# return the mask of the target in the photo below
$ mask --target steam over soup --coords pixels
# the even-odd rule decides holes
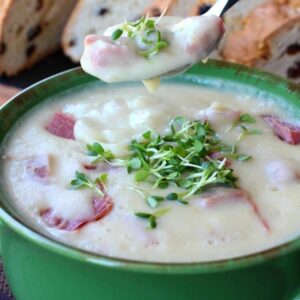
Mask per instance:
[[[300,221],[300,158],[299,154],[300,128],[285,111],[271,101],[263,101],[243,94],[210,90],[191,85],[179,85],[165,84],[154,96],[138,85],[101,87],[93,84],[55,97],[38,106],[23,117],[10,134],[2,150],[1,173],[2,182],[15,207],[27,223],[40,232],[59,241],[91,252],[141,261],[172,262],[188,262],[217,260],[250,254],[281,244],[299,235]]]

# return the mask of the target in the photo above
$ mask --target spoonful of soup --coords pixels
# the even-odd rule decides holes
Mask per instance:
[[[236,0],[232,1],[228,0],[219,0],[205,15],[185,18],[169,16],[162,16],[158,18],[151,18],[144,16],[140,19],[134,22],[125,22],[121,24],[110,27],[101,35],[90,35],[85,38],[85,47],[81,62],[82,67],[86,72],[91,74],[106,82],[112,82],[133,81],[140,80],[154,83],[156,78],[164,76],[169,76],[184,71],[196,63],[208,57],[209,55],[217,46],[224,33],[224,26],[221,18],[222,14],[238,1]]]

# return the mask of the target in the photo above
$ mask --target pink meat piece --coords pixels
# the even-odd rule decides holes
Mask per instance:
[[[43,154],[45,155],[38,155],[25,160],[24,159],[25,176],[38,182],[43,184],[47,184],[49,183],[50,163],[50,159],[49,155]]]
[[[88,164],[84,163],[83,165],[84,169],[91,171],[92,170],[97,170],[97,165],[96,164],[92,165],[94,164]]]
[[[62,113],[63,112],[58,112],[54,114],[54,115],[50,120],[46,127],[45,127],[48,132],[59,137],[65,138],[66,139],[70,139],[74,140],[75,139],[74,134],[74,128],[76,120],[71,115]]]
[[[217,188],[208,192],[201,197],[200,201],[200,205],[206,208],[213,208],[217,206],[222,205],[229,203],[240,202],[240,201],[245,202],[249,204],[252,210],[260,222],[267,232],[269,232],[270,228],[268,223],[261,213],[257,205],[253,200],[249,194],[245,191],[239,189],[229,188]]]
[[[262,115],[261,117],[264,119],[273,130],[274,134],[279,138],[285,142],[293,145],[297,145],[300,144],[300,126],[297,126],[284,121],[277,116],[271,115]]]
[[[67,220],[61,217],[54,214],[52,208],[45,209],[40,212],[40,214],[44,221],[49,227],[53,227],[57,229],[68,231],[74,231],[79,229],[88,224],[99,220],[107,215],[111,211],[113,207],[113,203],[111,197],[106,194],[102,197],[93,197],[92,201],[93,203],[93,208],[94,214],[90,217],[85,219],[73,220]]]
[[[126,45],[122,45],[121,43],[115,44],[108,36],[88,35],[85,40],[85,46],[89,48],[89,54],[91,62],[97,69],[101,69],[108,66],[112,66],[116,64],[125,66],[129,64],[135,56],[135,52],[129,49]],[[122,38],[119,39],[122,40]]]

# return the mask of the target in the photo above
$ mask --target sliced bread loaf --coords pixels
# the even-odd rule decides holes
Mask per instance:
[[[83,51],[83,42],[86,35],[96,33],[101,33],[109,26],[123,22],[124,20],[131,21],[137,19],[144,14],[147,7],[150,7],[150,5],[153,0],[129,0],[125,1],[119,0],[80,0],[76,6],[68,22],[63,34],[62,43],[64,51],[73,61],[77,62],[79,61]]]
[[[24,69],[28,68],[51,52],[58,48],[60,45],[61,34],[66,21],[70,14],[77,0],[52,1],[54,0],[5,0],[2,8],[1,6],[0,31],[0,74],[13,75]]]
[[[267,55],[267,59],[260,59],[255,62],[255,66],[263,69],[272,73],[274,73],[300,84],[300,17],[291,20],[279,29],[271,34],[265,41],[265,47]]]
[[[229,33],[221,51],[221,56],[226,60],[238,63],[261,68],[298,82],[300,82],[300,0],[270,0],[257,6],[240,21],[242,27]]]
[[[229,33],[221,53],[223,58],[230,61],[246,64],[251,66],[255,65],[256,61],[262,58],[267,58],[268,54],[268,51],[265,46],[266,42],[273,33],[281,29],[288,23],[298,16],[300,17],[300,11],[290,6],[290,2],[288,1],[284,4],[273,1],[268,1],[260,5],[259,5],[240,21],[241,28],[233,31]]]

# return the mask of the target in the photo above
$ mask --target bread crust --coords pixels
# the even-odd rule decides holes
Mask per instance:
[[[66,55],[74,62],[77,63],[78,61],[71,56],[67,54],[70,47],[69,43],[69,36],[71,35],[73,27],[77,19],[77,17],[84,4],[84,0],[79,0],[75,6],[63,31],[62,37],[61,41],[63,50]]]
[[[10,77],[30,67],[60,47],[60,37],[64,23],[74,5],[77,0],[65,0],[63,3],[50,0],[38,1],[25,0],[21,1],[15,0],[5,0],[2,12],[2,18],[0,21],[0,73]],[[18,17],[19,10],[22,10],[22,14]],[[63,4],[64,11],[60,12]]]
[[[268,58],[270,50],[267,45],[267,42],[273,34],[291,22],[293,22],[300,16],[300,12],[295,11],[294,7],[290,7],[291,3],[295,4],[294,0],[291,2],[284,0],[278,0],[274,1],[270,1],[258,6],[244,18],[241,21],[242,29],[231,32],[228,36],[221,52],[221,57],[225,60],[237,63],[240,63],[251,66],[255,66],[257,61]],[[266,19],[269,21],[266,23]]]

